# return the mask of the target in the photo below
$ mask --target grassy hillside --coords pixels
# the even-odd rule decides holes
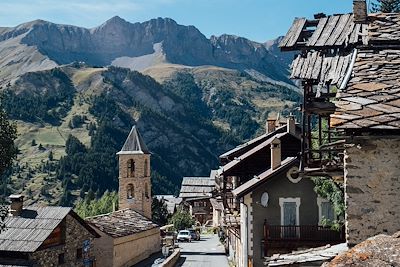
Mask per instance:
[[[3,90],[11,117],[17,120],[19,136],[17,142],[20,152],[17,162],[13,168],[2,180],[9,184],[6,194],[21,188],[35,202],[70,204],[86,194],[89,190],[101,195],[104,190],[117,190],[117,159],[115,154],[121,147],[132,125],[136,124],[152,153],[151,167],[154,193],[158,194],[177,193],[182,176],[204,176],[209,174],[210,169],[218,168],[218,155],[261,131],[268,114],[287,114],[295,108],[301,95],[290,89],[255,80],[242,72],[212,67],[187,68],[167,66],[171,71],[162,75],[154,75],[157,79],[121,68],[94,68],[78,64],[72,64],[58,69],[27,74]],[[82,155],[78,150],[66,154],[66,143],[70,135],[75,136],[85,151]],[[33,98],[37,106],[26,106]]]

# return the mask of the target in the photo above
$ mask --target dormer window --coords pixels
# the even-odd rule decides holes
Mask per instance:
[[[135,163],[133,159],[129,159],[131,160],[128,160],[127,167],[127,176],[130,177],[135,177]]]

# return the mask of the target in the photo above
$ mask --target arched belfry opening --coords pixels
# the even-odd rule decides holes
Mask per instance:
[[[135,197],[134,187],[133,184],[128,184],[127,189],[127,199],[134,199]]]
[[[135,177],[135,161],[133,159],[129,159],[127,163],[127,177]]]

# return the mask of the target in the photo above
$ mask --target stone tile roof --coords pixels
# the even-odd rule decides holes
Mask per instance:
[[[20,216],[13,216],[5,218],[5,223],[6,229],[0,233],[0,251],[27,252],[32,252],[36,251],[53,231],[72,210],[71,208],[63,207],[45,207],[29,206],[24,208]]]
[[[253,139],[234,148],[230,150],[219,156],[221,158],[228,158],[237,155],[242,154],[253,148],[278,133],[283,133],[287,130],[287,126],[285,125],[280,127],[279,127],[273,132],[269,133],[265,133]]]
[[[287,266],[301,264],[299,265],[305,264],[308,266],[314,266],[313,262],[317,263],[330,260],[339,254],[343,252],[349,250],[346,243],[336,245],[332,246],[329,245],[321,247],[304,250],[297,251],[287,254],[277,254],[273,256],[266,259],[265,264],[267,266]]]
[[[400,265],[400,232],[399,232],[391,236],[385,235],[379,235],[372,237],[361,243],[349,250],[336,256],[332,261],[323,265],[323,267],[334,267],[357,266],[377,266],[381,267],[398,266]]]
[[[331,126],[338,128],[346,128],[357,129],[361,128],[382,129],[400,129],[400,50],[387,49],[379,50],[359,50],[352,72],[354,74],[347,84],[346,88],[338,91],[337,100],[335,103],[337,108],[335,114],[331,115]]]
[[[279,173],[296,164],[298,164],[298,160],[294,157],[289,157],[291,158],[287,158],[281,162],[281,165],[277,168],[273,170],[271,168],[267,170],[259,175],[251,179],[245,183],[241,185],[232,191],[232,192],[237,198],[242,196],[250,192],[256,188],[260,185],[264,183],[268,180],[274,177]]]
[[[119,154],[128,154],[135,153],[146,154],[150,154],[150,152],[147,147],[136,126],[133,126],[122,148],[120,152],[116,153]]]
[[[159,226],[146,217],[131,209],[124,209],[113,212],[88,218],[86,220],[88,223],[102,232],[112,237],[117,238],[131,235],[156,228],[160,227]]]
[[[353,22],[353,15],[349,14],[329,16],[315,20],[296,19],[286,36],[282,41],[280,45],[282,49],[293,50],[306,50],[293,61],[291,77],[297,79],[308,79],[315,80],[322,84],[336,85],[339,89],[337,97],[335,114],[331,116],[331,126],[338,128],[351,129],[374,129],[385,130],[400,129],[400,70],[400,13],[378,13],[369,15],[366,23],[362,24]],[[339,49],[332,53],[332,47]]]
[[[207,197],[211,197],[212,195],[212,191],[214,190],[215,186],[215,181],[214,179],[210,179],[210,177],[185,177],[183,178],[179,197],[182,198],[190,198]]]
[[[285,133],[280,133],[278,134],[274,132],[274,134],[270,136],[271,137],[256,146],[245,153],[237,157],[233,160],[225,165],[220,169],[220,174],[222,174],[238,165],[245,159],[251,156],[258,151],[266,147],[268,147],[275,138],[280,138],[286,135],[288,135],[291,133],[283,132]]]

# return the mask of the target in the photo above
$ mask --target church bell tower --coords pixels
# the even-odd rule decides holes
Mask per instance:
[[[120,152],[116,153],[119,157],[119,209],[124,209],[129,208],[135,210],[151,220],[152,215],[151,210],[152,199],[151,192],[150,165],[150,153],[141,136],[136,127],[137,126],[133,126]]]

